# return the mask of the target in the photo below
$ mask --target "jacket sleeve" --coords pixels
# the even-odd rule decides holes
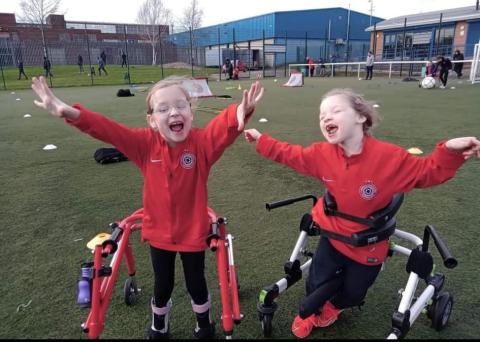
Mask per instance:
[[[143,128],[130,128],[113,120],[106,117],[99,113],[93,112],[78,104],[72,106],[80,110],[80,116],[75,120],[64,119],[66,122],[94,138],[114,146],[138,166],[140,166],[145,156],[147,150],[148,138],[147,129]]]
[[[256,147],[257,152],[264,157],[285,165],[307,176],[319,177],[322,173],[321,171],[325,164],[325,160],[321,153],[316,148],[318,144],[311,145],[306,148],[300,145],[296,145],[274,139],[269,135],[264,133],[257,142]]]
[[[238,124],[236,115],[238,104],[231,104],[213,119],[209,123],[205,128],[202,133],[203,140],[205,145],[205,154],[207,159],[207,163],[211,165],[217,161],[228,146],[232,144],[235,140],[242,132],[237,130]],[[253,112],[245,118],[245,123],[246,123]]]
[[[399,191],[406,192],[416,188],[425,188],[441,184],[454,177],[455,173],[465,161],[462,154],[451,151],[445,146],[445,142],[439,142],[430,156],[424,157],[418,157],[410,154],[406,151],[401,149],[395,153],[400,153],[399,164],[397,168],[398,172],[398,183]]]

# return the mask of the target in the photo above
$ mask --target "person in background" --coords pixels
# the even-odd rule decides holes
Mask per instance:
[[[77,63],[79,67],[79,73],[83,73],[84,71],[83,63],[83,59],[82,55],[79,54],[77,59]]]
[[[309,72],[309,76],[312,77],[313,77],[315,68],[315,63],[313,58],[311,57],[307,57],[308,68]]]
[[[18,80],[20,80],[22,75],[24,75],[25,79],[29,80],[28,79],[27,75],[25,74],[23,61],[20,59],[18,59],[17,63],[19,74],[18,76]]]
[[[47,56],[44,56],[44,61],[43,66],[45,74],[45,77],[53,77],[53,74],[51,72],[51,63]]]
[[[124,66],[127,67],[127,57],[126,53],[122,50],[121,59],[122,57],[122,62],[121,67],[123,68]]]
[[[240,70],[238,66],[235,66],[233,72],[233,79],[235,80],[239,80],[239,78]]]
[[[97,57],[98,68],[99,76],[101,76],[101,71],[103,70],[106,76],[107,75],[108,77],[108,74],[105,68],[105,64],[103,59],[101,57]]]
[[[431,61],[427,61],[426,65],[425,74],[426,77],[435,77],[436,73],[437,65],[435,64]]]
[[[444,89],[445,89],[447,85],[449,72],[452,68],[452,63],[450,59],[443,56],[443,55],[439,55],[436,60],[437,68],[439,71],[439,78],[442,84],[439,88]]]
[[[369,51],[367,55],[366,62],[366,75],[365,80],[371,80],[373,76],[374,58],[373,52],[371,51]]]
[[[106,59],[106,55],[105,51],[102,51],[100,55],[101,59],[103,60],[103,64],[106,65],[107,63]]]
[[[321,56],[319,59],[320,67],[320,69],[319,76],[324,77],[326,76],[326,69],[324,60]]]
[[[462,71],[464,63],[462,62],[458,62],[454,63],[453,69],[456,73],[457,74],[457,78],[461,78],[463,74],[462,75]],[[458,50],[456,50],[453,56],[453,60],[456,61],[463,61],[464,59],[464,54],[462,53]]]
[[[225,65],[225,69],[227,74],[227,80],[229,80],[233,79],[233,65],[230,60],[231,59],[226,59]]]

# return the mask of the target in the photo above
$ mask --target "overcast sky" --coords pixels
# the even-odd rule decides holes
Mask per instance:
[[[371,3],[367,0],[236,0],[227,1],[215,0],[199,0],[199,4],[204,13],[202,26],[207,26],[273,12],[281,11],[337,7],[348,8],[350,3],[350,9],[370,15]],[[60,12],[65,14],[66,20],[79,21],[87,21],[135,23],[137,11],[143,0],[62,0]],[[385,0],[373,0],[373,15],[386,19],[403,15],[457,7],[472,6],[476,5],[476,0],[403,0],[399,1]],[[180,17],[184,8],[191,0],[164,0],[165,6],[171,10],[176,17]],[[4,12],[20,14],[20,0],[0,0],[0,12]]]

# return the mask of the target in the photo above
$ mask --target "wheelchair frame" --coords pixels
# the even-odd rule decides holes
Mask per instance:
[[[127,306],[135,304],[141,291],[137,286],[135,278],[136,270],[132,247],[129,240],[131,232],[141,229],[141,221],[143,217],[143,208],[141,208],[118,223],[109,224],[112,231],[111,236],[100,244],[95,245],[93,261],[90,273],[90,310],[86,320],[81,326],[90,339],[99,338],[104,328],[106,314],[122,260],[124,255],[129,276],[124,285],[124,299]],[[227,218],[218,218],[212,209],[208,208],[212,232],[207,239],[207,243],[211,251],[216,252],[217,271],[222,305],[222,313],[221,318],[224,332],[226,339],[231,339],[233,332],[233,323],[239,324],[243,316],[240,312],[240,306],[238,296],[238,285],[237,274],[233,256],[233,236],[226,233]],[[103,265],[103,259],[112,256],[109,266]]]
[[[419,315],[426,311],[427,315],[432,321],[432,326],[435,330],[439,331],[446,327],[452,310],[453,302],[453,297],[450,293],[442,291],[445,279],[444,274],[431,272],[428,276],[421,278],[412,270],[409,275],[405,289],[401,289],[401,298],[398,308],[392,315],[392,328],[386,339],[397,339],[404,338]],[[304,227],[300,224],[300,233],[289,259],[284,265],[285,276],[277,282],[263,288],[260,292],[257,307],[258,315],[265,338],[272,334],[272,322],[274,314],[278,307],[278,297],[299,280],[308,276],[310,265],[312,261],[313,253],[305,249],[308,237],[318,235],[315,228]],[[429,239],[432,238],[443,260],[444,265],[448,268],[456,268],[457,262],[451,255],[446,246],[432,225],[425,225],[423,239],[413,234],[396,228],[392,235],[413,244],[424,253],[429,253]],[[300,201],[311,199],[316,203],[317,198],[311,194],[266,204],[267,211],[273,209]],[[322,291],[326,293],[321,300],[325,300],[338,289],[341,284],[341,280],[335,278],[322,287]],[[410,257],[413,250],[390,241],[389,257],[397,253]],[[426,286],[420,296],[415,297],[416,290],[421,279],[425,280]],[[298,258],[300,254],[308,258],[302,265]]]

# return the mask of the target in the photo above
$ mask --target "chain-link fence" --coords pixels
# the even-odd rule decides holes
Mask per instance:
[[[288,77],[288,65],[306,63],[307,56],[316,63],[344,63],[364,61],[371,46],[369,41],[349,39],[329,39],[329,32],[317,35],[307,32],[290,30],[277,37],[266,37],[264,31],[259,39],[246,41],[236,41],[236,33],[234,29],[228,30],[215,29],[210,32],[192,30],[168,35],[164,33],[157,39],[152,40],[147,37],[138,37],[134,39],[127,32],[126,26],[117,25],[117,34],[111,39],[97,40],[97,35],[86,29],[66,30],[54,37],[46,31],[44,44],[42,40],[22,40],[13,34],[7,39],[0,37],[0,59],[1,75],[4,89],[29,88],[29,82],[26,78],[42,74],[49,77],[50,86],[65,86],[154,83],[163,78],[172,74],[190,75],[194,77],[203,77],[208,76],[219,80],[248,78],[281,77]],[[427,60],[438,54],[444,54],[449,57],[456,48],[462,51],[472,50],[468,45],[454,46],[452,42],[435,41],[432,48],[430,43],[421,46],[412,42],[418,42],[418,37],[412,36],[410,42],[406,39],[389,45],[385,43],[381,50],[375,52],[376,60]],[[395,33],[396,37],[410,37],[406,30]],[[374,43],[373,50],[378,50]]]

